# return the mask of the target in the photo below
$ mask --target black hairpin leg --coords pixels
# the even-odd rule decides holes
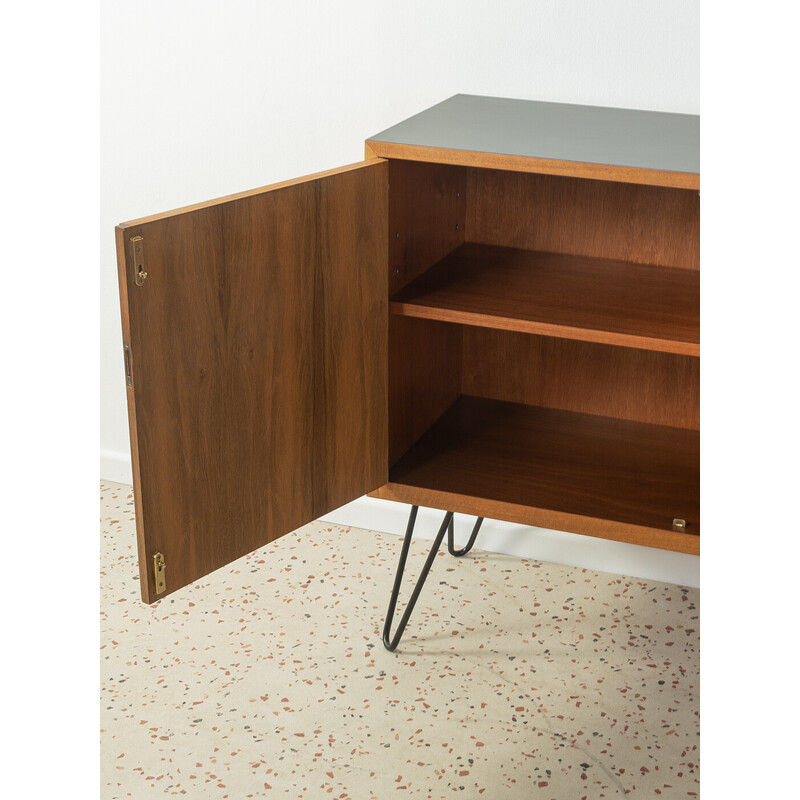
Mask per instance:
[[[454,535],[453,512],[449,511],[446,513],[407,605],[393,637],[391,635],[391,627],[397,604],[399,592],[416,521],[418,506],[412,506],[402,547],[383,632],[383,643],[387,650],[394,651],[398,645],[445,534],[448,533],[448,550],[453,556],[465,555],[473,546],[483,519],[478,517],[467,545],[459,551],[455,550]]]
[[[466,546],[459,550],[455,550],[454,543],[454,522],[451,515],[450,523],[448,529],[448,550],[451,555],[458,557],[465,555],[471,550],[476,540],[480,528],[484,518],[478,516],[468,542]]]

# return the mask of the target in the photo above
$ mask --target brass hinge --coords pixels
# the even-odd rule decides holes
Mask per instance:
[[[158,594],[163,593],[166,589],[165,573],[166,567],[166,563],[163,554],[157,551],[153,556],[153,562],[155,582],[155,593]]]
[[[132,373],[131,352],[129,343],[125,342],[124,345],[124,363],[126,383],[127,387],[133,387]]]
[[[144,268],[144,263],[143,236],[135,236],[130,238],[131,262],[135,284],[140,287],[144,282],[148,274]]]

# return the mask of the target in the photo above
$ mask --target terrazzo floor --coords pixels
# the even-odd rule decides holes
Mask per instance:
[[[116,798],[353,798],[422,797],[579,799],[697,797],[699,793],[699,590],[477,551],[457,560],[441,551],[396,654],[385,651],[379,639],[401,542],[397,536],[312,522],[149,608],[140,601],[131,486],[101,483],[101,798]],[[402,605],[430,543],[421,540],[413,544]]]

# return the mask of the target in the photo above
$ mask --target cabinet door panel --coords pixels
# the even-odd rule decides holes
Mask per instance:
[[[142,599],[150,603],[272,540],[387,482],[387,163],[375,160],[121,225],[116,230],[128,395]],[[156,593],[153,554],[164,555],[166,590]],[[137,282],[131,239],[137,237],[146,278]]]

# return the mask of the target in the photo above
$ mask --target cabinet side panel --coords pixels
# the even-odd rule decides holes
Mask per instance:
[[[464,242],[466,210],[466,167],[391,160],[389,166],[389,294],[393,295],[415,278]]]
[[[394,464],[458,398],[461,390],[461,366],[462,326],[392,315],[389,320],[389,465]]]
[[[699,191],[578,178],[467,168],[467,241],[509,247],[621,260],[637,263],[699,270]]]
[[[462,390],[464,394],[550,408],[695,430],[699,430],[699,359],[693,357],[468,326],[464,328]]]

